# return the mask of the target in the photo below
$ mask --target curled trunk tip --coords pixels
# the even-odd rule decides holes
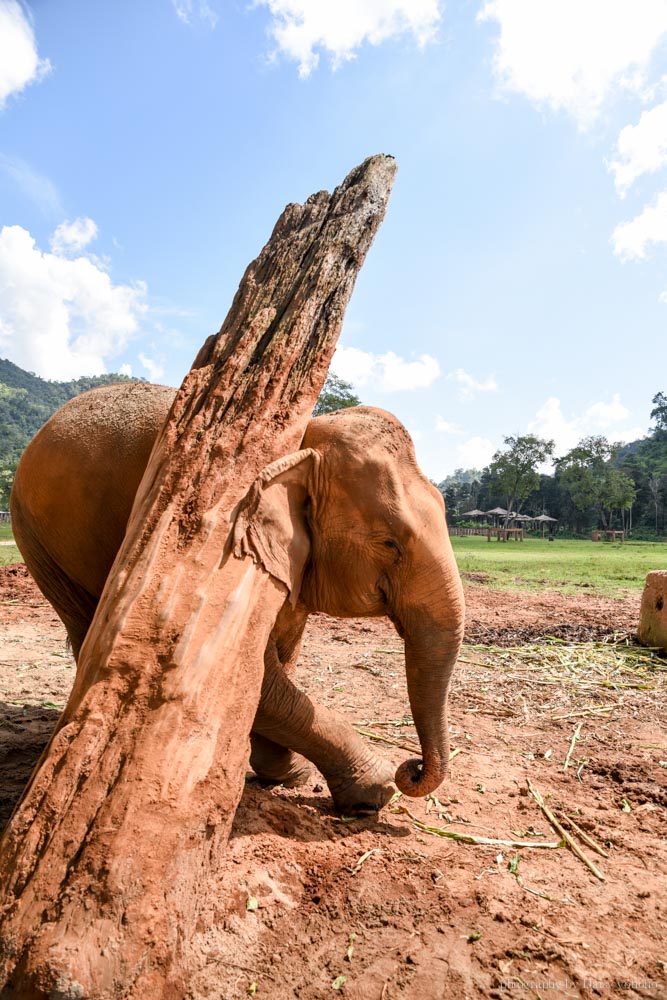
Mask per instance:
[[[431,793],[439,786],[446,776],[446,769],[441,767],[425,767],[423,761],[415,757],[402,763],[397,769],[394,780],[399,790],[405,795],[411,797],[422,797]]]

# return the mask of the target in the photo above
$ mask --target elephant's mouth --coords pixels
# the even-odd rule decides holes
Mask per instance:
[[[374,804],[370,802],[366,803],[359,803],[350,809],[350,816],[357,818],[368,818],[376,816],[383,807],[381,804]]]

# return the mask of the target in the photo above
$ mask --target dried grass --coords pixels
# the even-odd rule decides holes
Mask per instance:
[[[481,667],[526,686],[557,686],[572,690],[578,694],[631,690],[650,691],[663,682],[667,671],[667,660],[658,655],[657,650],[638,646],[628,641],[569,643],[551,637],[544,643],[513,647],[465,646],[459,660],[460,665]],[[577,711],[582,714],[600,711],[600,705],[591,705]]]

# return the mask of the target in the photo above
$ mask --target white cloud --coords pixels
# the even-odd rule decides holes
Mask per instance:
[[[621,402],[619,393],[613,394],[611,402],[600,401],[590,405],[584,413],[583,419],[591,425],[603,428],[607,428],[614,425],[630,416],[630,411]]]
[[[489,465],[494,453],[497,449],[490,440],[480,436],[475,436],[457,446],[456,451],[456,460],[455,464],[457,468],[471,468],[482,469]]]
[[[66,221],[58,225],[50,240],[51,249],[55,254],[64,255],[80,252],[97,237],[98,231],[97,225],[92,219],[85,217],[79,217],[72,222]]]
[[[667,164],[667,100],[642,113],[636,126],[629,125],[622,129],[617,140],[616,157],[609,165],[610,171],[614,173],[615,187],[622,198],[637,178],[647,173],[654,173]]]
[[[17,0],[3,0],[0,4],[0,109],[4,108],[7,98],[13,94],[19,93],[31,82],[40,80],[51,70],[49,60],[39,58],[32,25],[28,19],[25,10]]]
[[[646,206],[641,214],[630,221],[617,226],[613,232],[612,239],[615,254],[623,259],[643,259],[646,255],[647,244],[667,242],[667,191],[663,191],[658,195],[654,205]]]
[[[184,23],[190,25],[197,20],[201,20],[208,24],[211,29],[216,27],[218,20],[218,15],[205,0],[172,0],[175,11],[179,19]]]
[[[339,345],[334,355],[331,368],[341,378],[359,387],[370,385],[382,391],[407,391],[430,386],[441,374],[439,362],[430,355],[422,354],[414,361],[408,361],[391,351],[378,355],[355,348],[349,348]]]
[[[436,415],[435,430],[441,433],[452,435],[460,435],[464,433],[463,429],[459,425],[444,420],[440,415]]]
[[[497,392],[499,387],[494,375],[490,375],[482,380],[477,379],[460,367],[446,376],[448,380],[457,382],[461,387],[459,394],[461,398],[471,398],[477,394],[482,393]]]
[[[626,420],[632,415],[621,401],[619,393],[612,395],[611,401],[601,401],[590,404],[581,414],[567,418],[562,412],[560,399],[551,396],[538,411],[535,418],[528,426],[528,432],[547,439],[553,439],[556,444],[556,454],[561,455],[573,448],[582,438],[592,435],[603,435],[613,442],[637,440],[645,435],[647,429],[628,425]]]
[[[641,95],[645,89],[652,55],[667,32],[667,0],[520,0],[488,0],[478,15],[479,21],[496,21],[500,27],[494,63],[496,75],[503,90],[521,93],[538,106],[571,114],[582,128],[590,127],[609,95],[623,91]]]
[[[149,379],[153,382],[158,382],[164,376],[164,366],[159,362],[149,357],[142,352],[138,355],[141,363],[147,372]]]
[[[125,363],[120,366],[118,370],[120,375],[124,375],[128,377],[132,377],[132,367],[129,363]]]
[[[106,360],[117,354],[138,329],[140,316],[145,310],[145,285],[114,285],[107,273],[85,256],[72,259],[41,251],[28,231],[19,226],[5,226],[0,232],[0,355],[9,356],[17,364],[50,379],[67,379],[106,371]]]
[[[317,67],[319,60],[318,49],[329,53],[334,68],[355,57],[355,52],[365,41],[377,46],[390,38],[405,34],[412,34],[419,45],[423,46],[434,38],[440,18],[441,0],[255,0],[255,6],[267,6],[272,16],[270,32],[280,51],[299,65],[299,76],[306,77]]]

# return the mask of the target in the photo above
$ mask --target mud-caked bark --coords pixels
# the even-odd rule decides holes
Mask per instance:
[[[664,652],[667,651],[667,571],[656,570],[647,574],[641,601],[638,634],[638,640],[643,645],[655,648]]]
[[[63,716],[0,843],[0,994],[13,1000],[47,998],[183,997],[198,959],[191,945],[204,899],[224,890],[215,877],[240,794],[249,752],[248,737],[259,700],[264,649],[287,592],[297,592],[307,550],[289,515],[296,502],[283,472],[313,457],[307,451],[294,455],[325,378],[353,284],[384,213],[395,170],[393,159],[379,156],[357,167],[332,195],[323,192],[285,210],[264,250],[247,269],[222,330],[205,343],[177,396],[139,489],[127,531],[81,653],[76,682]],[[270,486],[283,505],[269,541],[258,547],[249,515],[260,493]]]

